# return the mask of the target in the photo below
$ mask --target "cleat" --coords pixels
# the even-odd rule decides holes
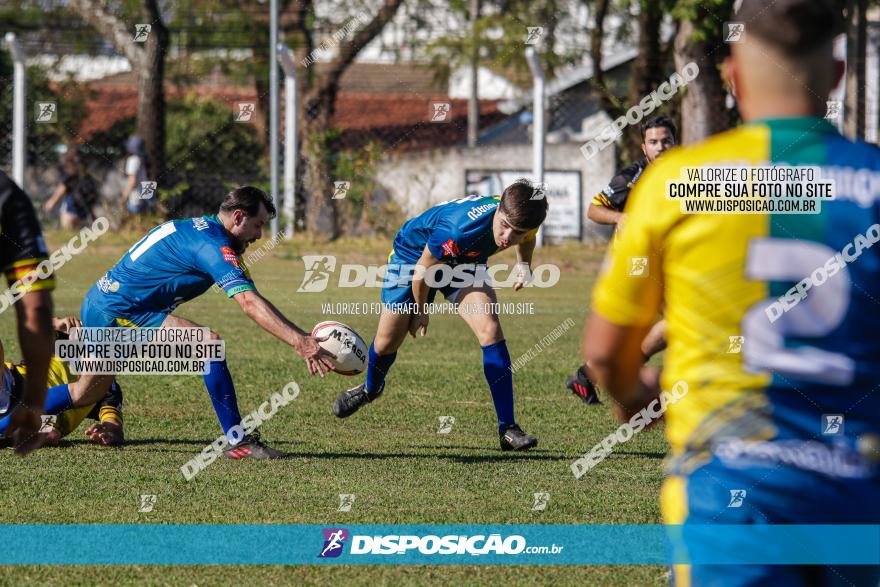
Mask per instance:
[[[536,447],[538,442],[536,437],[526,434],[519,426],[514,424],[499,434],[501,450],[505,451],[512,450],[521,451]]]
[[[339,418],[345,418],[353,414],[365,404],[373,401],[381,394],[382,390],[378,393],[371,396],[366,392],[365,384],[361,384],[342,393],[337,396],[332,405],[332,412]]]
[[[596,405],[601,404],[598,395],[597,390],[594,383],[585,375],[583,367],[577,370],[575,375],[569,377],[566,382],[566,388],[588,405]]]
[[[238,443],[227,448],[224,452],[224,458],[231,460],[243,460],[245,459],[258,460],[274,459],[288,457],[287,453],[271,448],[261,441],[259,433],[256,431],[247,435]]]

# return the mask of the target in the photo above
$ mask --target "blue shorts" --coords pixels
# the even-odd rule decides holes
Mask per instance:
[[[874,475],[863,478],[842,478],[786,465],[754,466],[735,468],[723,464],[715,458],[686,475],[669,477],[664,483],[661,503],[667,523],[680,523],[680,513],[685,516],[683,522],[686,526],[690,524],[880,524],[880,476]],[[673,584],[678,585],[703,585],[740,586],[766,585],[778,587],[818,585],[876,586],[880,580],[880,567],[851,565],[680,565],[673,568]],[[724,534],[719,534],[716,544],[708,544],[704,536],[696,547],[728,552],[736,549],[736,545],[728,543]]]
[[[94,285],[85,296],[81,308],[81,319],[84,327],[160,327],[168,313],[160,312],[129,312],[121,313],[110,310],[100,303],[99,298],[103,293]]]
[[[399,279],[402,266],[415,266],[416,261],[401,259],[393,249],[388,257],[388,270],[384,277],[381,298],[383,305],[394,311],[395,307],[400,313],[411,313],[406,309],[414,307],[415,301],[410,281],[403,285],[395,285]],[[441,292],[448,301],[455,303],[462,289],[451,286],[437,288],[430,288],[427,303],[434,303],[437,291]]]

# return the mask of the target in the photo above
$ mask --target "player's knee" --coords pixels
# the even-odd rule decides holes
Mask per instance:
[[[391,354],[397,351],[397,349],[400,345],[395,343],[395,341],[389,337],[376,337],[373,342],[373,349],[377,355],[381,356]]]
[[[474,328],[474,332],[481,346],[497,343],[504,338],[500,323],[496,316],[482,321]]]
[[[213,330],[210,330],[209,335],[209,340],[212,341],[217,341],[222,340],[222,338],[218,333]]]

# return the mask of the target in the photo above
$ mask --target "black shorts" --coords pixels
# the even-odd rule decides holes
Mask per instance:
[[[37,269],[40,263],[48,260],[49,254],[42,233],[41,227],[32,203],[23,190],[18,186],[4,173],[0,170],[0,266],[10,285]],[[37,277],[26,291],[50,290],[54,288],[54,278],[51,274],[51,266],[38,272]]]

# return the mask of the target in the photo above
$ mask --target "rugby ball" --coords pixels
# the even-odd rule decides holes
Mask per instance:
[[[346,325],[335,321],[327,321],[317,324],[312,331],[312,336],[319,339],[328,339],[318,343],[322,348],[336,355],[336,359],[329,359],[335,372],[343,375],[352,376],[364,372],[367,366],[368,349],[365,343],[358,333]]]

